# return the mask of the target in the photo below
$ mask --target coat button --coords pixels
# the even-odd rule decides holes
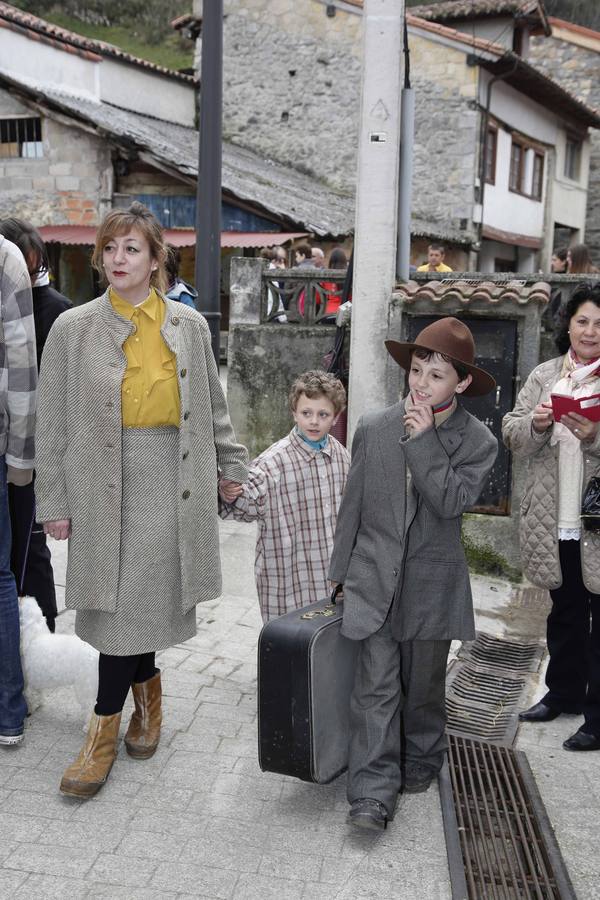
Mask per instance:
[[[188,458],[190,452],[186,451],[182,454],[182,459],[185,460]]]
[[[190,494],[190,492],[189,490],[185,490],[182,494],[182,498],[185,500],[189,498]]]
[[[393,574],[396,578],[397,577],[399,573],[397,568],[394,568],[393,570]]]
[[[178,316],[173,316],[171,320],[173,325],[177,326],[179,324],[180,320]]]
[[[183,417],[186,422],[189,418],[189,414],[190,415],[189,411],[186,411]]]
[[[114,407],[114,403],[111,401],[109,401],[104,405],[108,408],[112,408]]]
[[[187,369],[186,368],[182,368],[180,372],[180,374],[182,378],[186,377],[187,373]]]

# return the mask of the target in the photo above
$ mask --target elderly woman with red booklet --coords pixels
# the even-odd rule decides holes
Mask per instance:
[[[522,721],[545,722],[564,714],[584,715],[583,725],[563,743],[564,749],[574,751],[600,750],[600,532],[582,530],[582,496],[592,477],[600,476],[600,422],[594,420],[597,407],[588,405],[600,391],[600,285],[584,284],[578,287],[565,308],[564,327],[556,342],[563,355],[543,363],[534,369],[520,393],[513,411],[503,418],[503,439],[513,453],[529,461],[524,497],[521,504],[520,533],[523,570],[532,583],[550,590],[553,605],[547,621],[547,642],[550,659],[546,675],[547,692],[539,702],[519,715]]]

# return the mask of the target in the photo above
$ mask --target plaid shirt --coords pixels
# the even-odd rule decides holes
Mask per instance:
[[[339,507],[349,468],[350,456],[346,448],[330,435],[327,446],[321,451],[312,449],[293,429],[290,434],[263,452],[251,465],[243,495],[230,505],[222,504],[220,516],[248,522],[257,520],[259,527],[255,561],[255,575],[262,616],[265,621],[323,598],[328,592],[327,574]]]
[[[15,245],[0,236],[0,417],[0,455],[5,455],[7,465],[22,469],[32,469],[34,465],[34,438],[37,374],[36,346],[30,278],[22,255]]]

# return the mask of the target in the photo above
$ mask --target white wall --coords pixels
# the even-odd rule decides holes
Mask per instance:
[[[193,85],[132,65],[123,63],[106,57],[100,65],[100,100],[147,115],[189,127],[193,127],[195,123],[195,89]]]
[[[566,129],[560,129],[557,137],[556,148],[556,167],[551,204],[551,220],[580,231],[580,240],[584,240],[587,202],[587,190],[590,166],[591,143],[589,138],[584,141],[582,147],[579,177],[578,181],[574,181],[564,176],[565,152],[567,137]]]
[[[0,70],[8,75],[12,74],[20,80],[29,80],[34,83],[59,87],[66,93],[75,93],[79,96],[97,96],[98,86],[96,79],[98,64],[75,53],[69,53],[39,41],[34,41],[23,35],[8,28],[0,28]]]
[[[59,88],[63,92],[104,101],[119,107],[192,127],[195,120],[195,89],[193,84],[186,83],[134,65],[103,57],[97,61],[27,37],[8,28],[0,28],[0,71],[21,81]]]
[[[473,20],[461,22],[451,22],[447,23],[450,27],[468,35],[490,41],[511,50],[513,46],[514,20],[512,16],[498,16],[477,21]]]
[[[544,228],[544,209],[545,189],[541,202],[509,190],[509,176],[512,139],[510,134],[502,128],[498,128],[495,184],[485,184],[483,224],[505,231],[538,238],[542,237]],[[544,162],[547,169],[547,155]]]

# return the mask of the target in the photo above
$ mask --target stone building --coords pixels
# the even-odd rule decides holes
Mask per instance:
[[[414,166],[412,262],[422,262],[430,238],[444,240],[450,247],[449,260],[453,268],[532,270],[549,263],[554,221],[577,232],[584,231],[589,151],[588,129],[600,126],[600,118],[536,69],[527,60],[533,33],[549,36],[551,30],[541,0],[456,0],[412,8],[407,16],[412,82],[417,98]],[[224,0],[224,132],[228,140],[310,173],[351,197],[354,193],[360,100],[362,0],[304,0]],[[561,163],[573,127],[580,138],[580,165],[575,185],[562,177]],[[196,0],[195,13],[200,23],[203,3]]]
[[[600,109],[600,32],[550,17],[552,32],[550,39],[533,38],[531,45],[531,59],[538,68],[555,79],[575,96],[592,107]],[[591,136],[591,153],[587,211],[585,233],[572,233],[569,228],[556,234],[556,243],[578,242],[583,239],[590,247],[597,263],[600,264],[600,132],[594,131]],[[579,163],[575,152],[564,162],[575,166]]]
[[[40,229],[49,246],[58,286],[75,301],[87,299],[98,289],[88,261],[98,221],[108,209],[139,199],[152,209],[167,230],[167,240],[183,249],[183,277],[193,280],[194,265],[196,184],[198,167],[198,133],[195,129],[196,89],[193,77],[170,71],[131,56],[110,45],[86,39],[0,1],[0,217],[14,215],[30,221]],[[344,238],[353,228],[353,202],[309,176],[226,142],[223,148],[222,241],[223,300],[227,299],[230,255],[252,253],[265,244],[285,244],[310,232],[325,238]]]

